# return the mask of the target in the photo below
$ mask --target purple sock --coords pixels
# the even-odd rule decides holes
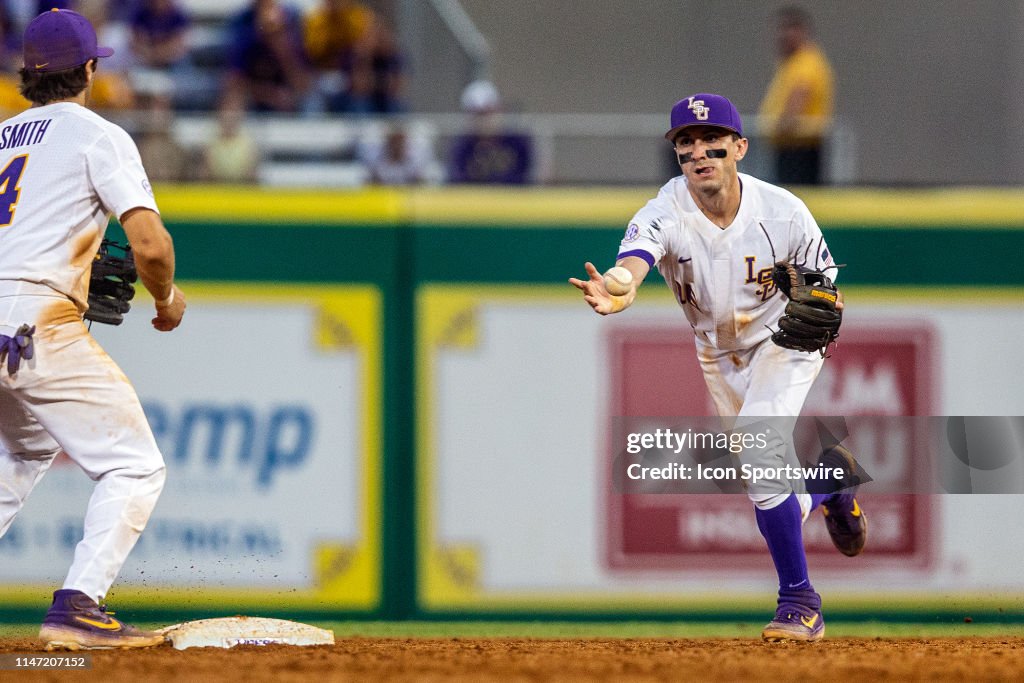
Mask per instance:
[[[809,580],[805,553],[803,543],[800,505],[795,495],[791,494],[783,503],[769,510],[755,508],[758,527],[766,541],[779,577],[780,597],[804,594],[814,590]]]
[[[812,511],[820,505],[825,502],[829,500],[834,494],[822,493],[810,493],[811,501],[811,506],[810,511]]]

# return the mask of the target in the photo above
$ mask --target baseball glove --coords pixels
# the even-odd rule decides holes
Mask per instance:
[[[137,273],[130,245],[123,245],[111,240],[103,240],[92,264],[88,302],[89,306],[84,316],[85,320],[118,326],[123,322],[124,316],[130,309],[130,302],[136,293],[132,283],[137,281]]]
[[[779,322],[779,329],[772,334],[772,341],[781,347],[806,352],[819,352],[824,358],[830,345],[837,339],[843,315],[836,308],[838,300],[838,291],[830,278],[820,271],[784,263],[775,263],[772,274],[773,282],[790,300]]]

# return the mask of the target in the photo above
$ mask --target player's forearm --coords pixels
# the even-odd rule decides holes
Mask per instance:
[[[630,271],[634,283],[633,292],[634,298],[636,291],[643,282],[650,270],[650,267],[645,259],[635,256],[628,256],[617,261],[615,265],[625,268]]]
[[[172,245],[166,252],[146,258],[141,258],[136,253],[136,267],[141,281],[157,302],[166,301],[170,296],[174,281],[175,262]]]
[[[147,209],[132,210],[123,216],[121,221],[132,248],[139,277],[143,284],[157,302],[164,301],[170,296],[174,280],[175,266],[175,258],[172,238],[163,225],[157,213]]]

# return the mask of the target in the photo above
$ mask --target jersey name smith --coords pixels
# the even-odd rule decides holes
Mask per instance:
[[[93,258],[105,233],[111,215],[119,217],[135,207],[158,211],[137,147],[126,131],[77,103],[57,102],[31,108],[0,123],[0,281],[18,281],[46,287],[73,300],[81,312],[85,312]]]
[[[4,126],[0,131],[0,150],[35,144],[42,142],[53,119],[42,119]]]

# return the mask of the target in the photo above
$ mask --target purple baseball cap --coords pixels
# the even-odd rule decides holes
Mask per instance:
[[[98,46],[96,33],[90,22],[82,15],[70,10],[54,8],[37,16],[26,27],[24,35],[24,62],[27,69],[39,72],[53,72],[67,70],[81,65],[96,57],[110,57],[115,51],[111,48]]]
[[[720,95],[705,93],[699,93],[681,100],[674,105],[671,111],[670,121],[671,129],[664,135],[671,143],[684,127],[699,125],[721,127],[743,136],[741,118],[736,108],[728,99]]]

